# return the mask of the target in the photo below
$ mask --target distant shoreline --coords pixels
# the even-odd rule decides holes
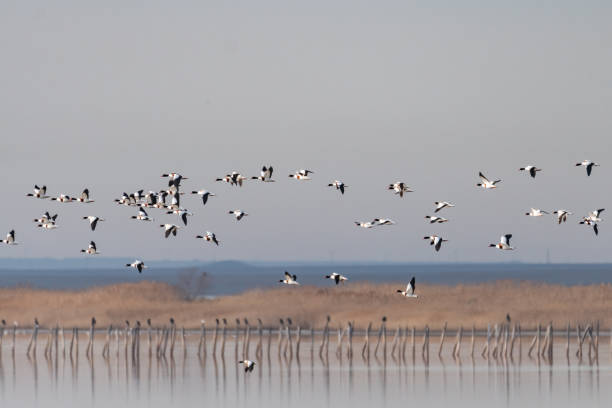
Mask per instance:
[[[612,284],[570,286],[506,281],[450,286],[444,285],[416,284],[420,299],[406,299],[394,293],[405,283],[389,284],[360,283],[322,288],[311,286],[287,287],[248,291],[238,294],[209,299],[187,300],[184,292],[169,284],[146,281],[105,286],[82,290],[45,290],[26,288],[0,288],[0,318],[6,320],[9,327],[17,320],[20,328],[31,327],[35,317],[39,320],[42,327],[88,327],[91,317],[96,316],[98,329],[110,325],[124,327],[126,319],[134,325],[137,320],[144,324],[149,317],[157,328],[167,324],[172,316],[180,327],[197,330],[204,319],[208,328],[214,327],[216,318],[226,318],[230,327],[234,327],[237,319],[247,319],[255,326],[259,317],[266,327],[277,327],[280,319],[291,318],[295,327],[321,329],[330,315],[332,327],[345,326],[349,321],[354,322],[357,329],[363,329],[371,322],[376,328],[384,315],[388,318],[387,327],[415,327],[420,329],[427,325],[435,331],[447,323],[450,328],[470,328],[474,325],[480,329],[489,324],[502,323],[507,314],[526,329],[552,321],[554,325],[560,328],[570,324],[599,321],[605,331],[612,323]]]

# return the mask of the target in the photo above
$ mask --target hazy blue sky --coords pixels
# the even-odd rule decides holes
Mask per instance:
[[[611,219],[612,131],[612,6],[606,2],[460,2],[426,2],[312,1],[299,3],[278,1],[106,2],[99,6],[78,1],[39,2],[4,1],[0,13],[0,105],[1,157],[4,180],[0,233],[15,227],[20,246],[0,248],[0,257],[76,257],[92,238],[103,255],[163,259],[462,261],[543,261],[549,248],[553,262],[611,261],[612,223],[601,222],[599,238],[577,220],[594,208],[609,207]],[[206,188],[218,194],[204,208],[196,197],[186,197],[183,204],[196,214],[176,238],[164,240],[158,224],[132,221],[136,209],[117,206],[111,201],[123,192],[164,187],[161,173],[175,170],[189,177],[183,190]],[[25,198],[35,183],[48,185],[49,193],[78,194],[87,185],[95,204],[63,204]],[[255,176],[263,164],[274,165],[276,184],[247,183],[241,190],[213,180],[232,170]],[[550,217],[535,219],[523,215],[532,206],[550,210],[564,208],[575,212],[566,225],[557,226]],[[451,200],[457,207],[441,213],[451,221],[435,227],[425,222],[436,200]],[[59,213],[59,230],[42,232],[30,221],[46,210]],[[513,233],[516,251],[503,253],[486,247],[503,233]],[[352,221],[391,217],[398,225],[367,230],[356,228]],[[496,192],[476,189],[478,171],[503,180]],[[402,179],[417,191],[402,199],[385,190],[387,184]],[[436,254],[422,238],[435,232],[451,240]],[[313,181],[300,183],[286,177],[298,167],[315,170]],[[590,178],[573,164],[587,158],[601,163]],[[207,229],[215,232],[222,245],[217,248],[194,238]],[[93,234],[80,216],[92,214],[107,218]],[[533,163],[544,169],[534,181],[518,171],[520,166]],[[326,185],[338,177],[349,186],[344,197]],[[238,224],[226,211],[239,207],[251,215]],[[157,221],[178,221],[176,217],[149,211]]]

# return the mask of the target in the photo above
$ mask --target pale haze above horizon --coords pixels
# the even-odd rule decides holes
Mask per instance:
[[[76,1],[40,2],[4,1],[0,15],[0,42],[3,53],[0,75],[1,156],[4,179],[0,236],[15,228],[19,246],[0,245],[0,258],[77,257],[92,239],[103,257],[126,257],[147,260],[176,259],[277,261],[504,262],[544,262],[548,254],[552,262],[609,262],[612,239],[612,114],[611,4],[600,2],[513,2],[506,5],[482,1],[454,2],[316,1],[299,4],[276,1],[248,2],[106,2],[100,6]],[[161,222],[181,223],[178,217],[150,208],[151,224],[132,220],[138,208],[115,205],[113,199],[140,189],[159,190],[167,186],[166,172],[178,172],[189,178],[182,183],[182,205],[195,214],[176,236],[164,240]],[[77,196],[87,186],[95,204],[59,203],[26,197],[35,184],[47,186],[49,196],[64,193]],[[276,183],[248,180],[241,189],[214,180],[234,170],[249,177],[271,163]],[[547,210],[566,209],[574,213],[560,226],[551,215],[539,218],[524,216],[531,207]],[[604,208],[599,236],[578,221],[591,210]],[[438,213],[451,221],[431,226],[423,216],[435,214],[433,202],[445,200],[457,206]],[[42,231],[31,221],[46,212],[58,213],[58,230]],[[393,219],[398,224],[367,229],[357,228],[353,221],[369,221],[376,217]],[[514,252],[487,248],[505,233],[513,233]],[[502,181],[494,191],[477,188],[479,171]],[[449,240],[437,254],[422,237],[438,233]],[[399,198],[385,187],[401,180],[416,191]],[[315,171],[310,181],[300,182],[286,177],[301,167]],[[204,188],[217,194],[203,207],[200,198],[186,193]],[[589,178],[577,164],[586,158],[600,163]],[[517,169],[531,163],[543,169],[534,180]],[[93,233],[82,216],[96,215],[106,219]],[[216,233],[220,247],[194,238],[208,230]],[[344,195],[326,185],[338,178],[348,186]],[[238,223],[227,211],[242,209],[250,215]]]

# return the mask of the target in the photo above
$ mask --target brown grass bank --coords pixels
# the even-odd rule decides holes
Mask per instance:
[[[198,328],[202,319],[206,319],[210,328],[216,317],[226,317],[232,326],[237,318],[247,318],[254,323],[259,316],[266,325],[277,325],[279,317],[291,317],[295,323],[307,327],[323,327],[327,315],[331,315],[333,326],[353,320],[360,329],[373,321],[376,327],[382,316],[387,316],[390,327],[398,324],[422,327],[426,324],[438,329],[446,320],[451,327],[476,325],[483,328],[486,324],[502,321],[507,313],[526,327],[551,321],[559,328],[569,323],[600,320],[604,327],[612,326],[612,285],[566,286],[501,281],[492,283],[450,286],[422,284],[418,286],[419,299],[406,299],[396,294],[394,290],[404,285],[376,284],[354,284],[343,287],[318,288],[314,287],[280,287],[276,289],[249,291],[241,294],[221,297],[213,300],[186,300],[179,290],[166,284],[149,282],[119,284],[78,291],[57,291],[22,288],[0,289],[0,317],[10,322],[18,321],[20,326],[30,326],[36,316],[44,327],[54,326],[56,322],[66,327],[78,326],[85,327],[92,315],[97,318],[99,327],[137,320],[144,322],[149,316],[158,326],[165,323],[173,316],[180,327]]]

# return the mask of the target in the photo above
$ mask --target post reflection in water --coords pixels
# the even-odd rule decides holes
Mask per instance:
[[[520,356],[496,355],[455,356],[450,360],[422,353],[421,357],[404,353],[401,348],[386,350],[383,345],[371,357],[366,347],[361,355],[351,354],[348,348],[339,348],[329,353],[325,336],[307,346],[300,351],[284,338],[280,347],[262,348],[253,372],[244,372],[244,366],[235,361],[231,343],[235,339],[228,339],[230,352],[224,356],[209,349],[198,355],[196,342],[187,334],[184,351],[178,346],[176,352],[163,354],[140,352],[133,346],[134,351],[115,353],[85,355],[84,350],[80,353],[48,352],[42,357],[42,351],[26,356],[23,343],[18,341],[15,354],[10,354],[10,375],[0,352],[0,399],[4,406],[45,404],[45,406],[85,405],[107,406],[128,404],[133,407],[200,406],[204,403],[230,405],[268,406],[272,405],[295,406],[363,406],[370,405],[399,406],[405,403],[406,393],[410,394],[411,403],[440,404],[456,399],[459,406],[488,406],[495,403],[513,406],[538,402],[572,407],[576,403],[594,405],[612,398],[612,387],[601,387],[601,381],[612,380],[612,368],[608,361],[600,361],[597,355],[578,357],[572,355],[554,360],[535,354],[523,364]],[[243,352],[237,358],[245,358],[247,347],[241,344]],[[602,347],[601,355],[608,355],[609,351]],[[355,350],[361,350],[361,345],[356,342]],[[554,351],[561,354],[561,346]],[[97,345],[94,350],[103,349]]]

